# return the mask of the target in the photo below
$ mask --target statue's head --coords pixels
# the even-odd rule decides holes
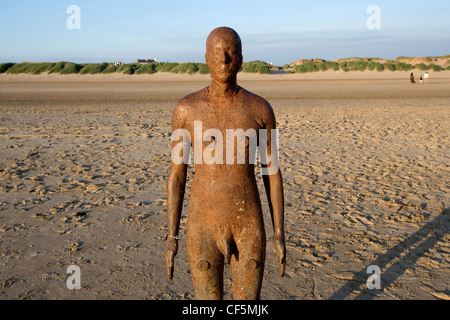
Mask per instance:
[[[242,55],[242,46],[240,37],[233,29],[226,27],[221,27],[213,30],[208,36],[206,46],[206,62],[210,70],[213,79],[220,82],[225,83],[235,78],[241,67],[243,58]]]

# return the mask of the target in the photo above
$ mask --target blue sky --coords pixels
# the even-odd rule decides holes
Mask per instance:
[[[242,37],[244,60],[262,60],[281,65],[303,58],[316,58],[333,59],[358,56],[369,57],[394,58],[398,56],[434,56],[450,54],[450,0],[408,1],[365,0],[341,1],[298,1],[274,0],[252,1],[241,0],[217,1],[171,0],[165,1],[123,0],[2,0],[0,6],[0,62],[43,61],[58,61],[89,62],[118,61],[131,62],[139,58],[155,58],[159,61],[187,61],[204,62],[205,40],[210,31],[216,27],[227,26],[234,28]],[[65,11],[70,4],[80,6],[81,29],[69,30],[65,23],[70,15]],[[381,11],[381,29],[368,30],[366,22],[370,15],[366,12],[369,5],[378,5]]]

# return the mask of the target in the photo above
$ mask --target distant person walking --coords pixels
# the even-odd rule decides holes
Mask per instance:
[[[420,84],[424,83],[423,82],[423,77],[421,74],[420,79]]]
[[[424,84],[427,84],[428,82],[429,75],[427,71],[424,76]]]
[[[413,74],[411,71],[410,80],[411,84],[414,84],[415,83],[415,79]]]

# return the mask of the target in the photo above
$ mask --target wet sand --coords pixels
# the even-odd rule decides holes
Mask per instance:
[[[287,265],[285,278],[279,278],[271,237],[272,228],[262,181],[258,176],[267,230],[267,256],[261,299],[450,299],[450,138],[450,72],[432,73],[429,85],[409,84],[409,72],[360,72],[342,73],[326,72],[305,75],[239,75],[239,85],[269,100],[274,108],[280,133],[280,159],[285,186]],[[3,75],[0,82],[0,299],[194,299],[185,245],[185,229],[192,169],[189,174],[180,234],[181,238],[173,282],[167,281],[163,259],[167,229],[166,204],[166,183],[170,165],[170,136],[171,114],[176,101],[185,95],[209,85],[209,76],[160,74],[140,76],[110,75]],[[81,290],[70,290],[66,287],[67,269],[72,264],[81,268]],[[370,264],[381,269],[381,289],[368,290],[366,283]],[[226,268],[225,299],[232,299],[230,273]]]

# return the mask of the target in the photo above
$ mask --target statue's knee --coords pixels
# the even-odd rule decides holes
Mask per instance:
[[[210,269],[211,265],[208,261],[204,260],[200,260],[197,264],[197,269],[201,271],[208,271]]]
[[[247,268],[251,270],[253,270],[258,269],[261,265],[261,263],[254,259],[251,259],[247,261]]]

